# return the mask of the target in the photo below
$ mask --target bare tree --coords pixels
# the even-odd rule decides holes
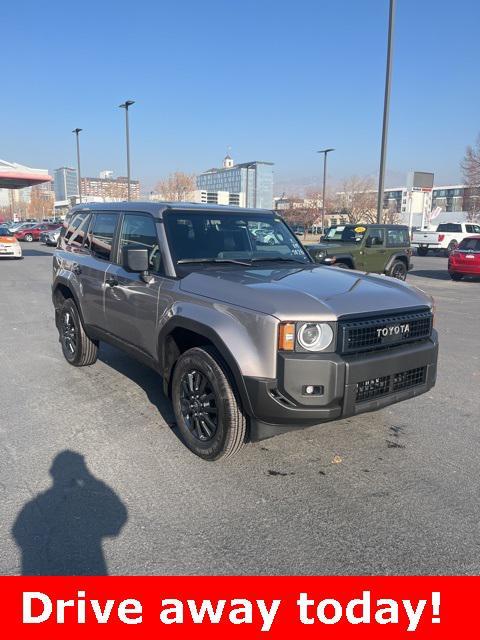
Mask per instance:
[[[340,186],[340,191],[336,194],[335,203],[335,208],[338,213],[347,217],[349,222],[353,224],[361,222],[368,223],[372,223],[376,222],[376,194],[375,185],[373,179],[369,177],[363,177],[353,176],[344,180]]]
[[[461,167],[465,186],[464,203],[463,207],[468,213],[469,220],[476,220],[480,213],[480,134],[474,145],[466,148],[465,155],[461,163]]]
[[[155,186],[155,191],[164,199],[168,201],[183,201],[193,199],[193,193],[196,187],[195,175],[179,172],[174,172],[165,178],[157,182]]]

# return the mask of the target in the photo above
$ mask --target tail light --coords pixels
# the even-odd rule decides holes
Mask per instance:
[[[439,234],[438,238],[438,242],[442,242],[445,238],[445,234]]]

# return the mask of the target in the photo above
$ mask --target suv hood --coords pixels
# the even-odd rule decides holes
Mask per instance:
[[[303,320],[318,319],[334,321],[341,316],[400,310],[407,308],[431,306],[430,298],[420,290],[392,278],[320,266],[309,265],[305,267],[249,268],[215,268],[207,267],[202,271],[193,272],[181,280],[180,289],[186,292],[274,316],[281,320]]]

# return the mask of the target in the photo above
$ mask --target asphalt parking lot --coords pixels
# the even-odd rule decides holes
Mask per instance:
[[[37,244],[24,247],[24,261],[0,261],[0,574],[39,572],[138,574],[474,574],[480,573],[480,324],[480,281],[450,282],[444,257],[414,258],[415,268],[407,280],[436,297],[436,323],[441,343],[437,386],[430,393],[375,413],[288,434],[247,447],[230,462],[206,463],[195,457],[176,438],[169,402],[163,397],[159,376],[112,348],[102,345],[98,362],[93,367],[73,368],[63,358],[54,325],[50,293],[52,249]],[[89,498],[76,500],[85,484],[90,487]],[[57,505],[64,501],[70,506],[59,518]]]

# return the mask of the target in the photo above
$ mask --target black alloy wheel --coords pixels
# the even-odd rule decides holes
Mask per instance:
[[[62,313],[60,325],[60,329],[62,344],[66,358],[74,360],[77,350],[77,344],[78,338],[75,323],[70,309],[64,309]]]
[[[181,390],[180,394],[181,412],[186,425],[190,432],[194,437],[202,442],[206,442],[212,439],[216,435],[218,424],[218,408],[216,395],[208,379],[205,374],[194,369],[184,374],[181,381]]]
[[[399,260],[400,261],[395,261],[392,267],[390,275],[394,278],[405,281],[407,274],[407,268],[404,262]]]

